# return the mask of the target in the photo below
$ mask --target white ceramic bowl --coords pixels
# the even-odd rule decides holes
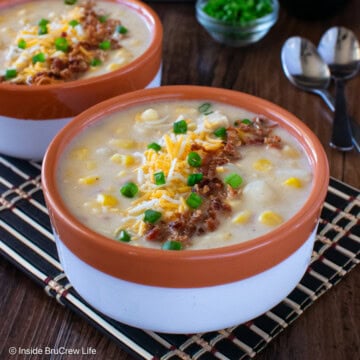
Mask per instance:
[[[43,166],[43,187],[61,261],[67,275],[74,287],[90,304],[110,317],[130,325],[161,332],[186,333],[209,331],[240,324],[267,311],[289,294],[302,277],[310,261],[320,211],[326,194],[329,174],[325,152],[315,135],[297,118],[274,104],[249,95],[229,90],[194,86],[168,86],[125,94],[97,105],[78,116],[57,135],[47,151]],[[302,208],[292,218],[270,232],[253,240],[220,248],[201,250],[167,251],[133,246],[106,238],[89,229],[71,214],[61,198],[57,182],[57,171],[59,162],[69,142],[85,128],[122,109],[141,104],[149,104],[163,100],[184,100],[218,101],[243,108],[271,119],[291,133],[301,144],[309,160],[314,175],[310,195]]]
[[[137,12],[149,28],[153,35],[149,46],[144,53],[120,69],[95,77],[50,85],[29,86],[0,83],[0,144],[0,153],[26,159],[38,160],[42,159],[48,145],[57,132],[75,116],[95,104],[120,94],[139,89],[155,87],[160,85],[161,78],[162,40],[163,31],[161,23],[157,15],[148,5],[136,0],[107,0],[105,1],[117,2],[129,7],[133,11]],[[0,11],[10,6],[27,2],[32,0],[18,0],[14,1],[0,0]]]

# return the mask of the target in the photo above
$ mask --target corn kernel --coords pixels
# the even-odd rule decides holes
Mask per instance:
[[[285,145],[282,150],[282,152],[286,155],[291,158],[299,158],[300,154],[296,149],[288,145]]]
[[[158,113],[157,111],[151,108],[149,108],[142,112],[141,116],[141,120],[146,121],[150,121],[157,120],[159,118]]]
[[[79,148],[75,149],[72,151],[70,156],[74,159],[80,160],[84,160],[88,157],[89,153],[89,149],[84,147],[83,148]]]
[[[118,177],[122,177],[126,175],[127,175],[127,171],[123,170],[119,172],[116,176]]]
[[[97,197],[97,202],[101,204],[103,206],[111,207],[112,206],[116,206],[118,202],[118,201],[114,196],[106,194],[98,194]]]
[[[175,109],[175,113],[178,115],[189,114],[197,114],[198,112],[199,111],[195,108],[190,107],[180,106]]]
[[[122,67],[124,65],[122,64],[116,63],[112,63],[107,66],[107,70],[112,71],[116,70]]]
[[[134,140],[118,139],[112,139],[109,141],[109,145],[119,147],[117,148],[127,149],[131,149],[135,147],[136,146],[136,142]]]
[[[291,177],[287,179],[283,182],[283,186],[284,185],[296,188],[300,188],[302,187],[302,183],[300,179],[295,177]]]
[[[279,225],[283,222],[283,218],[278,214],[272,211],[267,210],[260,214],[259,219],[260,222],[265,225],[270,226],[275,226]]]
[[[232,219],[232,223],[237,224],[244,224],[248,222],[249,221],[252,214],[251,213],[249,210],[245,210],[240,212]]]
[[[122,165],[126,166],[130,166],[134,164],[135,163],[135,159],[133,156],[129,155],[122,155],[117,153],[113,155],[112,155],[110,159],[113,162]]]
[[[88,177],[83,177],[78,179],[78,183],[84,185],[91,185],[98,181],[100,179],[99,176],[86,176]]]
[[[270,160],[263,158],[258,160],[253,163],[253,168],[256,170],[264,172],[268,171],[272,168],[272,164]]]
[[[225,171],[224,167],[223,166],[220,166],[216,167],[216,172],[219,173],[224,173]]]
[[[94,161],[87,161],[85,165],[87,170],[92,170],[96,168],[97,166],[96,162]]]

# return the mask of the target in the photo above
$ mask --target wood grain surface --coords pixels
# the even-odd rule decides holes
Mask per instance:
[[[300,118],[317,134],[325,148],[330,163],[331,175],[356,187],[360,188],[360,154],[354,151],[342,153],[328,147],[331,130],[332,114],[319,97],[298,90],[290,84],[282,72],[280,60],[280,50],[287,37],[298,35],[308,38],[316,44],[325,30],[334,25],[342,25],[352,29],[360,39],[360,0],[349,0],[344,10],[327,20],[307,22],[291,17],[282,9],[277,23],[267,36],[257,44],[244,48],[231,48],[216,44],[196,21],[194,4],[190,2],[178,3],[149,2],[151,6],[157,11],[164,25],[163,72],[163,85],[174,84],[193,84],[227,88],[245,92],[267,99],[285,108]],[[0,289],[0,359],[134,359],[76,315],[47,296],[43,290],[14,267],[1,258]],[[328,291],[299,318],[265,348],[256,358],[260,360],[360,360],[360,265],[337,285]],[[10,356],[8,351],[11,346],[26,348],[42,347],[91,348],[96,349],[96,355],[70,356]],[[348,81],[346,87],[349,112],[356,121],[360,123],[360,76]]]

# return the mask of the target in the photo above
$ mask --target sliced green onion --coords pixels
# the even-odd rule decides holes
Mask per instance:
[[[47,26],[45,25],[49,24],[49,20],[48,20],[44,18],[42,18],[38,23],[39,26]]]
[[[202,162],[202,160],[199,154],[195,152],[190,152],[188,155],[187,161],[189,165],[193,167],[197,167],[201,166]]]
[[[55,44],[56,50],[66,52],[68,51],[69,45],[67,39],[63,37],[60,37],[55,39]]]
[[[103,50],[109,50],[111,48],[111,44],[110,40],[104,40],[106,41],[102,41],[99,45],[99,48]]]
[[[252,121],[248,119],[244,119],[240,122],[246,125],[252,125]]]
[[[43,53],[40,53],[36,54],[36,55],[32,57],[32,61],[34,65],[35,64],[38,62],[45,62],[46,60],[45,54]]]
[[[16,77],[17,75],[17,70],[15,69],[7,69],[5,73],[5,79],[8,80]]]
[[[161,217],[162,216],[161,212],[160,212],[153,210],[149,209],[144,212],[144,216],[143,221],[147,223],[153,224],[157,222]]]
[[[92,60],[91,58],[90,65],[91,66],[95,67],[101,65],[102,63],[102,61],[101,60],[97,58],[93,58]]]
[[[155,152],[156,150],[156,152],[161,150],[161,146],[158,144],[154,142],[155,143],[152,143],[148,144],[147,148],[149,149],[153,149]]]
[[[109,16],[107,15],[100,15],[98,18],[99,22],[104,23],[106,22]]]
[[[193,186],[198,183],[203,179],[203,174],[201,173],[193,173],[195,174],[191,174],[188,176],[187,183],[188,186]]]
[[[162,245],[161,249],[166,250],[182,250],[182,246],[181,242],[177,241],[168,240]]]
[[[125,26],[121,25],[118,25],[116,31],[121,34],[125,34],[129,31],[128,30]]]
[[[131,182],[128,182],[122,186],[120,190],[121,194],[124,196],[129,198],[133,198],[138,192],[138,187],[135,183]]]
[[[69,21],[69,25],[73,27],[77,26],[79,24],[79,20],[78,22],[75,18],[74,20]]]
[[[173,130],[175,134],[185,134],[187,131],[187,124],[185,120],[179,120],[173,124]]]
[[[156,185],[164,185],[166,182],[165,176],[164,172],[158,172],[154,174],[154,181]]]
[[[67,5],[73,5],[78,1],[76,0],[64,0],[64,3]]]
[[[186,200],[187,205],[191,208],[193,209],[197,209],[202,203],[203,201],[201,197],[197,194],[192,192]]]
[[[205,115],[209,114],[208,112],[211,107],[211,103],[204,103],[198,107],[198,111],[201,113],[205,114]],[[211,111],[210,112],[211,114]]]
[[[44,35],[48,33],[47,26],[48,25],[42,25],[44,26],[39,26],[38,35]]]
[[[131,237],[129,233],[125,230],[121,230],[118,235],[117,240],[124,242],[129,242],[131,241]]]
[[[226,129],[225,127],[221,127],[219,128],[214,131],[214,135],[218,137],[225,138],[227,133],[226,134]]]
[[[24,39],[20,39],[18,43],[18,48],[22,49],[26,49],[26,45],[27,45],[26,41]]]
[[[43,35],[48,33],[47,25],[49,22],[49,20],[42,18],[38,23],[39,28],[38,33],[39,35]]]
[[[229,185],[233,188],[235,189],[239,187],[242,184],[243,180],[241,176],[235,173],[232,173],[225,177],[224,182]]]
[[[225,23],[227,23],[233,26],[238,24],[243,25],[251,21],[269,14],[273,11],[273,2],[270,0],[234,0],[230,1],[226,0],[208,0],[205,4],[202,9],[206,14]]]

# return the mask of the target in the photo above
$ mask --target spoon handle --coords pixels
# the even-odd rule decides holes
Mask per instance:
[[[351,117],[349,117],[351,127],[352,131],[352,137],[353,135],[352,141],[355,149],[360,153],[360,125]],[[313,92],[319,95],[324,100],[326,104],[333,113],[335,110],[335,100],[331,94],[326,90],[322,89],[317,89],[313,91]]]
[[[334,120],[333,125],[333,130],[330,142],[330,146],[338,150],[343,151],[348,151],[353,148],[351,128],[349,118],[347,112],[347,108],[345,96],[345,90],[344,81],[340,79],[335,79],[336,91]]]

